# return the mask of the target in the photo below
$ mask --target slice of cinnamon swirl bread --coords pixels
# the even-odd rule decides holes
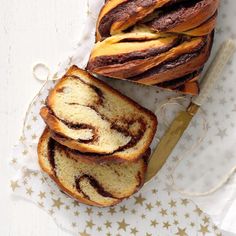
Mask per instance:
[[[150,154],[150,150],[148,149],[144,156],[136,162],[113,163],[99,164],[87,162],[82,153],[70,149],[58,143],[51,138],[49,130],[46,128],[40,139],[38,146],[38,153],[39,163],[42,169],[54,180],[61,190],[81,202],[89,205],[102,206],[104,207],[114,205],[133,194],[143,185],[147,159]]]
[[[86,72],[74,66],[73,66],[51,91],[46,102],[46,106],[41,109],[41,115],[45,122],[50,128],[52,137],[60,143],[72,149],[78,150],[84,153],[92,153],[101,154],[100,158],[90,157],[100,161],[106,159],[116,159],[120,161],[124,160],[133,161],[140,158],[148,149],[156,131],[157,121],[156,117],[153,113],[139,105],[130,99],[107,85],[103,82],[91,76]]]

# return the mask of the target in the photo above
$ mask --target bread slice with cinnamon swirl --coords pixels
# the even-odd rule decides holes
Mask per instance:
[[[55,182],[62,191],[79,201],[86,204],[91,205],[104,207],[114,205],[138,191],[143,184],[147,164],[147,159],[150,154],[149,148],[142,157],[142,158],[135,162],[113,163],[105,163],[101,164],[89,162],[84,158],[84,154],[61,145],[50,137],[50,133],[47,127],[40,139],[38,146],[38,153],[39,163],[41,167]]]
[[[149,147],[156,131],[157,123],[156,116],[150,111],[142,107],[130,99],[99,80],[91,76],[86,72],[74,66],[73,66],[51,91],[46,102],[46,106],[42,108],[40,113],[45,122],[50,128],[52,137],[61,144],[84,153],[97,153],[93,156],[86,155],[87,159],[91,159],[96,162],[102,162],[106,160],[126,161],[134,161],[142,157]]]

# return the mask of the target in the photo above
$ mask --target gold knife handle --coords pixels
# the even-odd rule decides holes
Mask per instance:
[[[209,92],[215,82],[221,75],[225,66],[232,56],[235,50],[235,43],[231,40],[227,40],[222,44],[213,61],[209,67],[204,77],[203,81],[201,81],[201,91],[199,95],[200,96],[195,97],[192,99],[192,103],[197,104],[195,105],[201,106],[208,95]]]

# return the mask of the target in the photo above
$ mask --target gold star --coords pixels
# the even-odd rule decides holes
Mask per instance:
[[[28,169],[25,169],[23,173],[24,178],[30,177],[32,173],[33,172]]]
[[[46,198],[46,193],[41,191],[40,192],[38,195],[41,199]]]
[[[117,222],[119,226],[118,230],[123,229],[125,232],[126,230],[126,228],[130,225],[126,223],[124,219],[123,220],[119,222],[120,221]]]
[[[189,214],[187,212],[185,215],[185,218],[189,218]]]
[[[181,199],[181,204],[185,206],[188,206],[186,205],[190,202],[186,199]]]
[[[25,149],[22,153],[23,155],[27,155],[28,151],[26,150]]]
[[[86,211],[86,213],[89,215],[93,213],[93,212],[92,208],[88,208],[87,206]]]
[[[111,226],[111,222],[110,221],[106,221],[105,224],[106,228],[110,228]]]
[[[52,197],[53,203],[52,207],[57,207],[57,209],[60,209],[61,206],[65,204],[62,202],[60,197],[57,199],[53,199]]]
[[[75,216],[79,216],[79,212],[77,211],[75,211],[74,214]]]
[[[161,202],[160,201],[156,201],[156,206],[159,206],[157,207],[161,206]]]
[[[11,162],[12,164],[16,164],[17,163],[17,159],[15,158],[13,158]]]
[[[156,227],[158,223],[156,220],[151,220],[151,226]]]
[[[202,214],[202,210],[200,208],[196,207],[197,208],[193,211],[195,212],[200,216]]]
[[[79,233],[80,235],[81,236],[92,236],[86,232],[86,230],[84,230],[84,231]]]
[[[142,214],[141,217],[142,219],[146,218],[146,215]]]
[[[188,236],[186,232],[186,228],[184,228],[182,229],[178,227],[178,233],[177,231],[176,235],[181,236]]]
[[[99,211],[97,214],[100,218],[103,214],[103,213]]]
[[[31,196],[33,192],[31,187],[26,189],[26,194],[27,194]]]
[[[21,142],[23,142],[27,139],[23,136],[21,136],[19,140]]]
[[[133,208],[131,211],[132,214],[135,214],[136,212],[135,208],[134,210]]]
[[[151,210],[153,207],[151,203],[147,203],[149,204],[146,204],[146,209],[150,211],[151,211]]]
[[[108,212],[112,215],[115,213],[116,213],[116,212],[115,208],[111,207]]]
[[[176,220],[174,220],[174,224],[177,225],[180,223]]]
[[[34,140],[38,137],[36,136],[38,135],[34,134],[30,137]]]
[[[40,178],[41,182],[42,183],[46,182],[45,181],[44,177],[42,177]]]
[[[152,193],[155,194],[157,193],[157,189],[152,189]]]
[[[94,224],[92,220],[88,221],[86,221],[86,227],[90,228],[91,230],[95,224]]]
[[[131,228],[131,234],[132,234],[136,235],[138,232],[136,228],[134,227],[135,228]]]
[[[194,227],[195,225],[194,221],[193,223],[192,221],[190,224],[191,227]]]
[[[19,188],[20,187],[18,183],[18,181],[11,181],[10,187],[11,186],[13,192],[17,189],[15,188]]]
[[[120,208],[120,212],[121,212],[125,213],[128,209],[124,206],[121,206]]]
[[[169,203],[169,204],[171,208],[176,207],[176,201],[171,200]]]
[[[141,196],[143,195],[139,194],[139,196],[134,196],[135,200],[135,205],[140,204],[142,206],[144,201],[147,199]]]
[[[44,208],[44,203],[42,202],[38,202],[38,206],[42,208]]]
[[[26,128],[28,130],[32,129],[31,128],[31,125],[27,125]]]
[[[173,211],[172,214],[174,216],[178,215],[177,214],[176,211]]]
[[[161,215],[163,216],[167,215],[167,210],[162,208],[160,212]]]
[[[54,213],[53,209],[51,209],[48,211],[50,215],[53,215]]]
[[[168,221],[167,222],[163,222],[163,227],[167,229],[171,226]]]
[[[207,224],[206,226],[200,225],[201,229],[198,231],[200,232],[204,235],[207,233],[209,233],[208,226]]]
[[[72,204],[73,204],[74,207],[79,206],[79,203],[78,202],[74,200]]]
[[[209,217],[205,216],[203,219],[203,221],[205,224],[209,223]]]

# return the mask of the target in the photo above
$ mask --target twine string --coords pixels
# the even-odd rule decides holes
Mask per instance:
[[[187,154],[190,155],[199,147],[205,138],[207,133],[207,129],[208,123],[206,119],[205,115],[201,108],[197,111],[201,114],[202,121],[203,133],[191,147],[184,152],[181,156],[177,156],[177,161],[170,174],[171,184],[171,189],[183,195],[191,197],[197,197],[208,196],[214,193],[223,187],[230,179],[235,173],[236,171],[236,166],[233,167],[221,180],[217,185],[204,192],[194,192],[186,191],[180,188],[178,188],[173,177],[174,173],[183,160],[186,158]],[[167,100],[169,101],[165,101],[156,109],[157,113],[159,111],[162,118],[163,122],[167,129],[168,126],[169,128],[169,123],[168,125],[167,118],[165,108],[170,105],[177,105],[183,108],[183,110],[186,110],[186,107],[178,102],[180,100],[184,100],[188,101],[187,98],[182,96],[177,96],[179,97],[174,97]]]

